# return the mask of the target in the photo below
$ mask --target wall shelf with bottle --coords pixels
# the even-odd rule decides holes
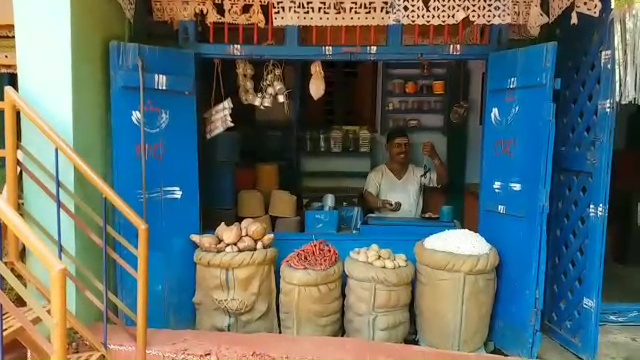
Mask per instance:
[[[446,122],[449,105],[449,99],[446,87],[450,77],[450,63],[445,61],[430,61],[428,62],[406,62],[384,63],[382,70],[382,81],[380,121],[380,133],[384,134],[392,127],[404,127],[411,131],[437,131],[446,132]]]

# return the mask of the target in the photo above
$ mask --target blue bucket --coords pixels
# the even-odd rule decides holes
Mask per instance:
[[[239,133],[235,132],[225,131],[206,141],[204,148],[206,163],[211,164],[214,162],[238,162],[240,154],[240,146],[241,142]]]
[[[235,172],[236,164],[233,162],[215,162],[206,166],[204,180],[202,185],[203,199],[203,207],[211,209],[232,209],[236,207],[236,185]]]

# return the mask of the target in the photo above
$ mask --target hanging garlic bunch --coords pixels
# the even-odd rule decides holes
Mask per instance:
[[[214,60],[214,75],[211,100],[211,108],[203,114],[205,121],[205,128],[206,140],[210,139],[229,128],[234,126],[231,116],[233,105],[231,98],[225,98],[225,94],[222,80],[221,69],[222,66],[220,60]],[[223,100],[221,103],[215,104],[216,87],[219,83],[221,96]]]
[[[257,98],[256,94],[254,90],[254,82],[252,78],[255,73],[254,67],[246,60],[236,60],[237,83],[239,90],[239,98],[243,104],[253,104],[257,106],[261,103],[256,103]]]
[[[322,67],[321,61],[316,61],[311,64],[311,79],[309,85],[309,89],[310,93],[314,100],[317,100],[323,96],[325,91],[325,86],[324,73]]]

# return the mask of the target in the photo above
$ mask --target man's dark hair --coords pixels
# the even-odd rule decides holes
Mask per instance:
[[[389,144],[395,140],[399,138],[406,138],[408,139],[409,137],[404,127],[394,127],[389,130],[387,134],[386,143]]]

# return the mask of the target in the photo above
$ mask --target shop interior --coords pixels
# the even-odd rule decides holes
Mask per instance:
[[[361,194],[368,171],[386,161],[385,135],[392,126],[405,127],[412,141],[411,159],[415,166],[433,168],[433,164],[421,154],[422,142],[431,141],[449,168],[450,182],[446,188],[429,189],[425,197],[424,214],[437,215],[444,204],[453,206],[455,219],[469,229],[476,230],[481,134],[481,112],[484,63],[480,61],[435,61],[394,63],[325,61],[316,63],[300,61],[283,62],[249,61],[255,92],[259,92],[265,69],[281,69],[283,83],[286,89],[286,106],[274,97],[272,106],[261,108],[252,104],[245,104],[241,101],[236,60],[221,60],[216,66],[212,59],[201,59],[199,64],[202,82],[199,88],[199,113],[203,115],[211,106],[231,97],[233,126],[209,140],[203,135],[201,158],[201,187],[204,230],[213,230],[222,221],[235,221],[238,198],[225,195],[256,188],[256,165],[262,163],[278,164],[279,189],[287,190],[296,197],[299,225],[287,231],[304,232],[304,210],[318,208],[325,194],[334,194],[336,208],[362,207]],[[322,67],[325,91],[320,98],[314,99],[309,90],[313,65]],[[340,230],[349,232],[354,231],[344,218]],[[210,190],[215,188],[228,189],[214,194]],[[217,65],[222,76],[213,76]],[[464,114],[451,116],[452,112]]]
[[[226,196],[220,200],[220,193],[233,194],[255,187],[255,165],[261,163],[278,164],[279,188],[288,191],[296,197],[296,216],[300,219],[290,227],[277,229],[275,219],[271,219],[272,230],[280,232],[305,232],[304,211],[320,208],[324,194],[334,194],[337,209],[344,208],[339,222],[339,232],[354,232],[353,207],[362,207],[362,191],[368,170],[385,162],[384,136],[391,126],[405,126],[413,143],[412,162],[417,166],[423,166],[425,161],[420,151],[420,144],[425,141],[432,141],[449,168],[450,182],[445,189],[427,189],[423,212],[437,215],[444,204],[453,206],[455,219],[465,228],[477,231],[484,77],[485,65],[483,61],[443,61],[390,63],[325,61],[321,63],[324,74],[325,92],[317,101],[309,92],[312,62],[292,61],[274,63],[282,70],[287,96],[287,106],[274,100],[272,107],[261,108],[251,104],[243,104],[240,99],[235,60],[223,60],[220,64],[225,98],[230,97],[233,104],[233,127],[211,140],[204,140],[201,155],[202,226],[204,230],[213,231],[221,221],[234,222],[238,217],[236,196]],[[637,222],[638,206],[637,185],[640,181],[632,170],[638,154],[634,119],[640,112],[636,106],[624,106],[619,109],[614,157],[603,298],[606,303],[640,303],[640,289],[631,289],[640,272],[635,239],[640,232]],[[220,141],[226,137],[236,139],[239,156],[225,174],[221,169],[229,162],[218,159]],[[200,113],[204,114],[212,105],[213,80],[202,81],[199,94]],[[269,61],[250,61],[255,73],[253,81],[257,90]],[[214,65],[212,59],[200,59],[201,79],[214,79]],[[465,118],[458,122],[452,121],[451,112],[461,103],[467,103]],[[433,81],[445,81],[445,94],[433,94]],[[218,84],[213,104],[225,100]],[[210,190],[217,187],[231,190],[214,194]]]
[[[607,230],[607,243],[603,295],[603,301],[609,303],[640,303],[640,194],[639,190],[640,178],[637,165],[640,160],[640,106],[633,104],[621,105],[617,110],[617,118],[615,131],[612,176],[610,187],[610,197]]]

